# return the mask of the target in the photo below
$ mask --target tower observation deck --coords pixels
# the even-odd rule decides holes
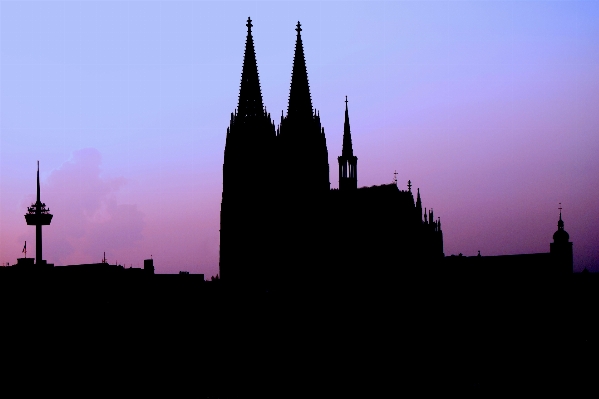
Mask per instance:
[[[49,213],[51,209],[46,208],[46,204],[40,201],[40,191],[39,168],[39,162],[38,160],[37,181],[37,201],[27,208],[27,214],[24,215],[26,220],[27,225],[32,225],[36,226],[36,264],[40,265],[46,263],[42,257],[42,225],[50,225],[53,215]]]

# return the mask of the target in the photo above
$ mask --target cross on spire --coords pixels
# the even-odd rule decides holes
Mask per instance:
[[[397,186],[397,174],[398,174],[396,170],[395,169],[394,176],[394,182]]]
[[[349,119],[348,108],[348,100],[346,95],[346,101],[345,99],[346,107],[345,113],[344,130],[343,138],[342,155],[344,157],[354,157],[353,152],[351,136],[351,132]]]
[[[302,31],[300,22],[298,21],[297,25],[296,26],[296,30],[298,33]]]
[[[408,191],[411,191],[412,183],[411,185],[411,180],[408,180]]]
[[[288,117],[292,119],[308,121],[314,117],[309,86],[302,40],[300,32],[301,30],[299,20],[296,29],[297,33],[292,73],[288,107]]]
[[[255,51],[251,29],[252,25],[250,16],[248,17],[246,26],[248,27],[244,57],[239,94],[239,101],[237,109],[237,113],[242,120],[252,119],[264,115],[264,109],[260,87]]]
[[[561,202],[559,202],[559,206],[558,208],[560,212],[560,221],[562,216],[561,214],[562,212],[561,213],[562,209]]]

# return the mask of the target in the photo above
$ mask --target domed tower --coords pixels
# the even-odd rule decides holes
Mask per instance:
[[[569,234],[564,229],[564,224],[561,213],[562,208],[561,203],[559,208],[560,212],[558,224],[558,230],[553,235],[554,242],[550,244],[550,251],[556,271],[561,274],[571,274],[573,271],[573,243],[569,241]]]

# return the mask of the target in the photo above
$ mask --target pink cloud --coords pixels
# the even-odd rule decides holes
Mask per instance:
[[[48,204],[54,216],[51,226],[44,228],[44,257],[49,261],[59,265],[64,264],[93,263],[101,260],[104,250],[110,258],[111,263],[120,257],[124,261],[126,251],[136,246],[143,239],[144,215],[134,204],[118,204],[116,194],[128,182],[122,177],[110,178],[101,176],[101,154],[95,148],[86,148],[73,153],[72,158],[50,174],[46,184],[42,184],[42,201]]]

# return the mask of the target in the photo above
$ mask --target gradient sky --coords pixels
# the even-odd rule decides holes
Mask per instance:
[[[158,273],[175,273],[182,270],[214,276],[218,271],[219,219],[226,128],[237,101],[248,19],[251,15],[264,104],[277,122],[288,98],[297,21],[300,20],[313,103],[320,113],[327,139],[332,188],[338,186],[336,158],[341,152],[345,98],[347,94],[360,187],[392,182],[395,169],[402,189],[409,179],[420,189],[424,205],[442,219],[445,254],[486,255],[547,252],[558,221],[558,202],[562,202],[564,224],[574,244],[574,269],[599,269],[599,1],[454,1],[336,2],[64,1],[1,1],[0,10],[0,262],[15,264],[27,239],[30,258],[34,256],[35,229],[24,224],[25,207],[35,200],[36,160],[41,164],[42,199],[55,215],[51,226],[44,228],[44,258],[57,265],[100,261],[105,250],[108,261],[139,267],[152,254]]]

